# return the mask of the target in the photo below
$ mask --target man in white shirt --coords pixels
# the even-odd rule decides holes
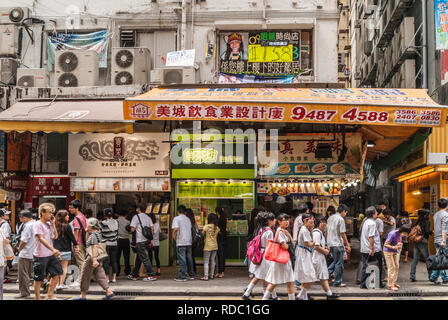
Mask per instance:
[[[0,229],[3,233],[5,237],[5,238],[10,239],[12,232],[12,230],[9,221],[11,212],[9,211],[0,211]]]
[[[134,268],[132,274],[128,276],[128,279],[133,280],[137,280],[141,263],[143,263],[148,273],[148,277],[144,278],[143,277],[143,281],[153,281],[157,280],[154,273],[152,268],[152,264],[150,258],[150,247],[152,243],[152,239],[150,240],[146,238],[143,234],[143,227],[151,227],[151,233],[154,234],[154,229],[152,221],[148,214],[145,213],[146,205],[142,204],[139,204],[136,209],[137,213],[132,219],[130,226],[131,228],[131,232],[136,232],[136,246],[137,256]]]
[[[380,287],[383,288],[386,286],[382,283],[383,276],[382,265],[383,258],[382,255],[380,235],[375,221],[377,220],[378,214],[374,206],[372,206],[367,208],[365,213],[366,219],[362,227],[360,243],[361,243],[362,265],[361,277],[361,281],[360,288],[367,289],[366,283],[367,277],[366,270],[369,257],[375,257],[378,263],[378,267],[380,271]]]
[[[34,238],[33,227],[35,222],[32,215],[32,212],[28,210],[22,210],[20,213],[20,220],[23,224],[21,233],[20,238],[20,242],[18,250],[19,252],[18,273],[19,289],[19,295],[15,296],[16,299],[27,298],[31,297],[31,293],[29,289],[29,285],[33,263],[34,242]]]
[[[342,283],[342,279],[344,267],[344,255],[345,251],[350,252],[351,248],[346,235],[346,226],[344,218],[348,212],[349,208],[345,204],[341,204],[338,208],[336,213],[332,215],[328,218],[327,225],[327,242],[330,249],[331,254],[333,258],[333,261],[328,268],[328,271],[330,274],[334,272],[334,287],[345,287],[346,285]]]
[[[190,219],[185,215],[186,211],[186,206],[180,205],[177,210],[178,215],[174,218],[172,223],[173,235],[173,240],[176,241],[176,254],[179,264],[179,268],[178,277],[173,280],[178,281],[187,281],[187,274],[186,270],[188,265],[189,280],[195,280],[194,266],[192,254],[192,236],[191,229],[192,227]]]

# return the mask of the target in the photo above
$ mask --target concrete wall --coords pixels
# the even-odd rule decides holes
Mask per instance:
[[[245,30],[314,29],[313,36],[314,77],[308,80],[319,82],[337,82],[337,63],[338,19],[337,0],[254,0],[250,1],[232,0],[223,1],[215,0],[198,1],[192,0],[179,1],[161,0],[154,2],[147,0],[122,1],[112,0],[83,1],[79,0],[2,0],[0,6],[24,6],[32,9],[32,16],[42,19],[46,22],[45,32],[58,31],[92,31],[106,28],[112,31],[111,47],[119,46],[119,37],[120,29],[137,29],[142,31],[173,30],[177,36],[169,39],[176,49],[196,49],[196,63],[199,67],[197,74],[197,82],[206,83],[217,82],[217,59],[206,59],[205,54],[207,42],[216,43],[219,30],[247,31]],[[27,67],[36,68],[46,64],[46,37],[44,33],[44,46],[41,54],[42,25],[35,24],[32,28],[35,36],[33,44],[25,32],[23,43],[22,64]],[[102,71],[100,78],[100,85],[110,84],[110,78],[107,71]]]

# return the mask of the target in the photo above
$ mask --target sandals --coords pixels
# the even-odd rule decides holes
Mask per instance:
[[[208,277],[204,277],[200,278],[200,280],[207,281],[208,281]]]
[[[402,287],[400,286],[399,285],[395,283],[394,286],[399,289],[400,288]]]
[[[398,288],[394,286],[390,287],[388,287],[388,290],[396,292],[394,291],[398,291]]]
[[[219,278],[223,278],[224,276],[224,274],[223,273],[219,274],[219,272],[215,277]]]

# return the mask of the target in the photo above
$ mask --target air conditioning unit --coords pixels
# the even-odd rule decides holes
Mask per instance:
[[[149,71],[151,69],[150,60],[150,52],[148,48],[129,48],[112,48],[112,56],[111,79],[113,85],[145,84],[150,82]]]
[[[49,87],[49,74],[47,70],[43,68],[39,69],[19,68],[17,71],[17,86],[26,87]]]
[[[98,86],[99,78],[99,60],[97,52],[90,50],[64,50],[60,51],[56,51],[55,58],[55,87],[70,87],[93,86]]]
[[[163,81],[164,70],[160,68],[158,68],[150,71],[150,76],[151,84],[161,84]]]
[[[192,67],[164,67],[163,69],[163,73],[162,84],[194,84],[195,82],[195,69]]]
[[[25,7],[0,7],[0,24],[12,24],[10,23],[18,24],[22,23],[23,20],[30,17],[31,15],[30,9]]]
[[[18,60],[11,58],[0,58],[0,81],[1,81],[0,85],[9,84],[15,84],[16,82],[16,76],[18,64]]]
[[[18,53],[18,49],[19,31],[18,26],[10,24],[8,25],[0,25],[0,56],[6,56],[17,57]]]

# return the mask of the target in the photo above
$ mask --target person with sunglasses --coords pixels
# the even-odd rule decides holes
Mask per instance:
[[[269,284],[262,299],[264,300],[268,300],[277,285],[286,283],[287,285],[288,296],[289,300],[295,300],[294,287],[294,272],[292,268],[291,260],[284,264],[272,261],[269,269],[266,275],[265,281],[269,283]],[[276,233],[278,233],[277,237],[274,236],[281,245],[283,249],[288,250],[288,242],[293,243],[293,239],[291,235],[287,230],[289,223],[289,216],[286,214],[280,214],[277,219],[277,229]]]

